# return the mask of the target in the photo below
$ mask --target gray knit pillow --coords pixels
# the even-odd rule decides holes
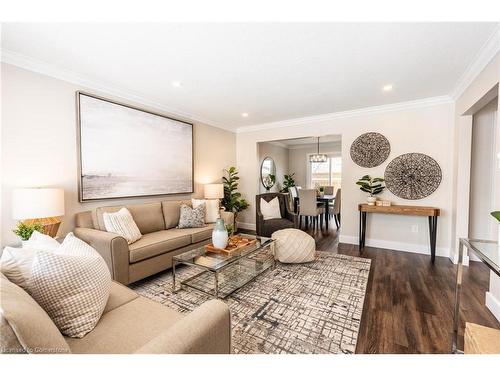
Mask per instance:
[[[179,221],[178,228],[182,229],[183,228],[196,228],[205,227],[205,202],[194,208],[194,209],[186,204],[182,204],[180,208],[180,217]]]

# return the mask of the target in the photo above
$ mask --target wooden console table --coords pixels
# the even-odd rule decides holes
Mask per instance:
[[[429,223],[430,242],[431,260],[433,264],[435,260],[435,255],[437,231],[437,220],[441,209],[432,207],[401,205],[381,206],[369,205],[365,203],[357,205],[360,214],[359,223],[359,251],[361,253],[365,246],[366,225],[367,217],[367,213],[393,214],[397,215],[420,216],[427,216]]]

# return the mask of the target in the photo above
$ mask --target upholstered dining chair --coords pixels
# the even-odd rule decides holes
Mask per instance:
[[[277,230],[288,228],[298,228],[298,218],[297,214],[293,213],[288,201],[290,196],[289,194],[275,193],[266,193],[262,194],[256,195],[256,232],[258,236],[269,237]],[[265,220],[263,215],[261,212],[260,202],[261,198],[268,202],[277,197],[279,202],[281,218],[276,218]]]
[[[333,195],[334,193],[334,186],[324,186],[324,194],[327,195]]]
[[[299,200],[300,204],[299,211],[299,228],[302,223],[302,217],[305,217],[305,224],[307,230],[309,223],[309,219],[310,219],[315,226],[318,222],[318,218],[320,218],[320,225],[323,226],[323,221],[324,207],[318,207],[317,202],[316,189],[299,189]]]
[[[340,221],[341,201],[341,189],[339,188],[336,193],[334,202],[332,207],[330,207],[330,211],[329,214],[334,217],[337,229],[339,229],[340,225]]]

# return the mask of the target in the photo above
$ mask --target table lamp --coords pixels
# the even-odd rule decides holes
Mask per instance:
[[[204,195],[205,199],[220,199],[224,198],[224,193],[223,184],[208,184],[204,185]]]
[[[42,225],[44,234],[55,237],[59,228],[61,221],[58,217],[64,215],[64,190],[55,188],[22,188],[13,190],[12,201],[12,215],[14,219],[23,221],[26,224],[38,223]]]

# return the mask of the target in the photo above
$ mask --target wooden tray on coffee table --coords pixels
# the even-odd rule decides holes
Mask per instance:
[[[225,249],[221,249],[216,247],[214,247],[212,243],[205,245],[206,251],[215,253],[219,253],[227,255],[230,255],[239,251],[246,247],[256,243],[258,239],[253,239],[235,235],[230,238],[227,245]]]

